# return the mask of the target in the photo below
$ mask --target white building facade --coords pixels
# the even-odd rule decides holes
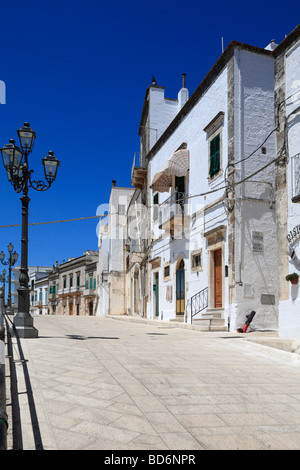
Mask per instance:
[[[113,179],[108,207],[101,210],[107,209],[108,215],[100,223],[98,227],[98,241],[99,255],[97,273],[99,281],[98,292],[98,305],[96,315],[118,315],[127,313],[126,284],[126,252],[127,230],[127,212],[128,206],[134,191],[134,188],[118,187]]]
[[[274,235],[276,228],[274,200],[275,141],[274,132],[274,60],[271,51],[232,42],[193,94],[182,107],[177,99],[177,114],[147,154],[147,196],[148,206],[151,210],[151,228],[148,238],[149,253],[147,317],[165,320],[183,320],[190,322],[199,320],[210,329],[213,325],[219,328],[235,330],[243,324],[250,310],[257,312],[252,327],[259,329],[276,329],[278,320],[277,304],[277,260],[274,248]],[[187,89],[182,89],[178,96],[188,96]],[[153,113],[149,105],[148,114]]]
[[[30,286],[30,313],[33,314],[44,315],[48,314],[48,288],[49,282],[48,278],[49,272],[35,271],[30,274],[29,280]]]
[[[275,60],[275,115],[277,128],[276,137],[276,151],[279,159],[276,171],[276,208],[278,224],[277,228],[278,244],[279,311],[279,334],[284,337],[300,338],[300,297],[298,277],[300,273],[300,160],[300,25],[274,50]],[[286,278],[286,276],[296,274],[296,285]]]

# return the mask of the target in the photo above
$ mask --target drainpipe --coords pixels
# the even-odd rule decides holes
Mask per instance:
[[[4,315],[4,292],[3,287],[0,287],[0,450],[7,450],[7,439],[8,419],[6,411],[6,394],[5,371],[5,331],[3,313]]]

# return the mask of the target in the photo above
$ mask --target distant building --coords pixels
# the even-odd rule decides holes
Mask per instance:
[[[133,188],[118,187],[113,179],[109,202],[109,214],[104,222],[99,224],[98,238],[99,254],[99,265],[98,269],[99,285],[98,291],[99,299],[97,314],[101,315],[112,314],[122,314],[126,313],[126,253],[127,227],[127,208],[134,191]]]
[[[48,314],[48,294],[49,276],[49,272],[34,271],[36,272],[31,273],[29,282],[30,288],[30,313],[33,314],[45,315]],[[51,273],[53,269],[52,267]]]
[[[42,312],[37,312],[37,310],[33,304],[36,295],[35,290],[35,282],[53,271],[53,266],[28,266],[29,285],[30,291],[30,313],[40,313],[45,312],[46,305],[45,303]],[[12,279],[12,295],[14,298],[12,301],[15,314],[18,310],[18,289],[20,285],[19,282],[20,270],[21,266],[16,266],[11,269],[14,274],[14,279]],[[45,289],[43,286],[43,294],[45,293]],[[34,308],[34,311],[31,309]]]
[[[95,315],[97,298],[96,295],[96,279],[98,255],[98,251],[86,251],[82,256],[75,258],[70,258],[56,267],[56,271],[49,279],[49,291],[48,302],[50,305],[50,314],[65,315]]]

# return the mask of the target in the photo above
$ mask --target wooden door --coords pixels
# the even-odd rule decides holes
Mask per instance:
[[[185,282],[184,263],[182,259],[181,261],[178,268],[176,272],[176,315],[182,315],[184,314],[185,306]]]
[[[222,249],[219,249],[214,251],[214,307],[217,308],[222,307]]]
[[[158,273],[154,273],[154,279],[153,288],[155,299],[154,309],[155,315],[157,318],[159,315],[159,275]]]
[[[69,305],[69,315],[73,315],[73,305],[71,302]]]

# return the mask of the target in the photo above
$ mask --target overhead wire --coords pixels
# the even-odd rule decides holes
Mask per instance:
[[[43,56],[51,59],[56,60],[78,66],[93,69],[105,73],[140,82],[141,83],[145,83],[145,80],[139,79],[139,78],[120,73],[110,71],[91,64],[85,64],[77,61],[62,57],[60,57],[42,52],[37,51],[26,48],[19,46],[7,43],[0,41],[0,45],[24,51],[24,52],[28,52],[32,54]]]

